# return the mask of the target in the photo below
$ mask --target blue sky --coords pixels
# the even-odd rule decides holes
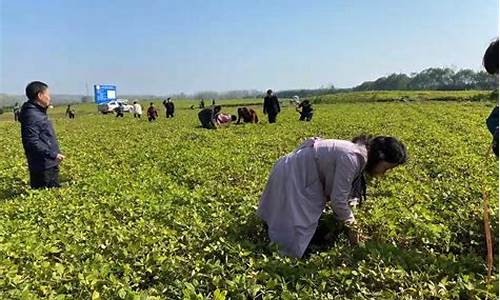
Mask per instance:
[[[215,1],[93,0],[0,0],[0,92],[22,94],[25,86],[30,80],[41,80],[48,83],[54,93],[86,94],[85,84],[104,83],[118,84],[118,94],[163,94],[212,90],[313,88],[330,84],[340,87],[348,87],[395,72],[409,73],[433,66],[481,69],[481,58],[488,43],[498,35],[498,0],[455,1],[449,0],[431,1],[387,0],[371,1],[335,0],[313,1]]]

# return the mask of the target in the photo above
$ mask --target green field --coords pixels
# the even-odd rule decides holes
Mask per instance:
[[[64,119],[64,106],[50,111],[65,159],[61,166],[62,189],[35,191],[29,190],[26,163],[20,140],[19,124],[13,123],[11,112],[0,116],[0,142],[3,146],[0,167],[0,292],[2,299],[70,298],[91,299],[421,299],[498,299],[498,165],[489,148],[491,137],[483,122],[494,105],[486,101],[445,102],[431,101],[395,101],[380,103],[373,101],[341,103],[337,94],[334,99],[315,106],[315,115],[311,123],[301,123],[293,108],[285,107],[276,124],[240,125],[213,131],[198,128],[197,111],[188,109],[195,102],[179,101],[176,119],[161,119],[151,123],[127,115],[122,119],[98,114],[93,104],[75,106],[78,115],[75,120]],[[310,256],[304,259],[283,257],[268,247],[264,228],[254,214],[267,177],[274,162],[310,136],[349,139],[361,132],[397,136],[407,145],[410,159],[406,165],[369,184],[367,201],[355,214],[367,239],[364,246],[351,248],[342,234],[334,244],[314,247]],[[494,269],[490,284],[486,284],[486,270],[482,204],[483,190],[489,192],[494,253]],[[358,94],[346,94],[346,99],[363,98]],[[222,110],[234,114],[235,106]],[[332,223],[330,212],[324,219]]]

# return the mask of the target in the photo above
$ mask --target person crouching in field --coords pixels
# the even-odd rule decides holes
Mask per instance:
[[[485,52],[483,59],[483,64],[486,70],[489,74],[493,74],[498,75],[499,69],[499,40],[497,39],[496,41],[492,42]],[[499,153],[499,145],[498,147],[499,139],[499,108],[497,104],[489,116],[486,121],[487,127],[493,137],[492,142],[492,150],[498,159]]]
[[[156,120],[156,119],[158,116],[158,112],[154,105],[155,104],[151,102],[149,107],[147,111],[148,119],[149,122]]]
[[[47,84],[37,81],[28,84],[26,88],[26,95],[29,100],[22,105],[19,118],[21,125],[21,130],[22,142],[27,159],[30,176],[30,184],[33,189],[59,187],[59,164],[65,157],[60,152],[59,146],[54,129],[47,115],[47,109],[50,105],[51,98]]]
[[[75,112],[71,107],[71,105],[68,105],[66,110],[65,115],[69,117],[69,119],[74,119],[75,117]]]
[[[221,113],[217,115],[216,120],[216,127],[221,127],[226,126],[233,122],[237,120],[237,118],[235,115],[231,115]]]
[[[237,124],[240,124],[240,122],[242,119],[244,123],[258,123],[259,121],[256,111],[251,108],[243,107],[239,108],[238,107],[237,113],[238,111],[238,117]]]
[[[133,104],[134,118],[138,118],[140,119],[142,115],[142,106],[136,101],[134,101]]]
[[[372,176],[382,176],[387,171],[406,162],[407,154],[405,146],[394,137],[380,136],[373,138],[369,136],[359,136],[350,141],[329,139],[311,138],[307,140],[291,153],[279,159],[274,165],[263,193],[260,199],[257,215],[266,223],[270,240],[278,245],[282,254],[295,257],[302,257],[315,233],[318,226],[318,221],[324,210],[326,202],[330,202],[332,208],[338,220],[343,221],[347,228],[347,234],[352,245],[356,245],[359,240],[359,234],[354,216],[348,201],[355,196],[361,198],[366,190],[365,174]]]
[[[302,121],[307,121],[307,122],[311,121],[311,120],[313,116],[313,109],[312,105],[309,100],[303,100],[296,108],[299,113],[300,111],[300,115],[299,120]]]
[[[222,108],[219,104],[217,106],[205,108],[201,110],[198,114],[198,117],[202,127],[208,129],[216,129],[216,119]]]

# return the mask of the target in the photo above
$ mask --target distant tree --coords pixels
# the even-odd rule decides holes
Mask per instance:
[[[84,96],[81,98],[81,102],[84,103],[88,103],[93,102],[93,97],[89,96]]]
[[[495,89],[498,85],[498,78],[483,71],[478,72],[468,69],[463,69],[456,72],[450,68],[429,68],[417,73],[411,73],[410,76],[403,74],[392,74],[388,76],[379,78],[374,81],[366,81],[352,89],[356,91],[381,90],[453,90],[478,89],[484,90],[487,89]]]

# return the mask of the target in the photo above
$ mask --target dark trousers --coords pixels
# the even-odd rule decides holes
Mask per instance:
[[[171,118],[169,117],[173,118],[174,117],[174,113],[172,112],[167,111],[166,114],[166,118]]]
[[[141,114],[134,113],[134,118],[141,118]]]
[[[313,117],[313,113],[312,112],[310,113],[304,113],[306,114],[301,113],[299,120],[302,121],[311,121],[312,117]]]
[[[269,123],[276,123],[277,113],[268,113],[268,119]]]
[[[19,117],[20,113],[19,112],[15,112],[14,115],[14,119],[16,122],[19,121]]]
[[[117,112],[116,117],[124,117],[124,114],[120,112]]]
[[[152,116],[149,116],[148,119],[149,122],[156,120],[156,117]]]
[[[34,171],[30,170],[30,184],[33,189],[49,188],[53,188],[60,187],[59,176],[59,167],[57,166],[55,167],[40,171]]]

